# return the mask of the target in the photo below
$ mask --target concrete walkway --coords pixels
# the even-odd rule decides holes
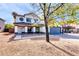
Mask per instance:
[[[13,39],[16,40],[25,39],[29,39],[36,38],[45,37],[45,34],[25,34],[21,35],[15,35],[17,36]]]
[[[16,35],[14,39],[14,40],[18,40],[21,39],[21,35]]]

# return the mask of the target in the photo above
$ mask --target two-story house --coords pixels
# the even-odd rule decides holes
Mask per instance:
[[[40,33],[45,33],[45,30],[44,21],[41,21],[39,17],[35,14],[33,13],[29,13],[22,15],[16,14],[18,13],[13,12],[12,15],[13,13],[14,21],[15,29],[15,33],[37,33],[42,32]]]

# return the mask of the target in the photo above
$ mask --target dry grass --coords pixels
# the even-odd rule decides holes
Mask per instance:
[[[8,55],[9,56],[10,55],[15,56],[13,55],[17,56],[15,55],[20,56],[21,55],[22,56],[26,56],[24,55],[31,56],[38,56],[36,55],[41,56],[64,56],[75,55],[79,55],[79,42],[75,41],[55,41],[51,40],[51,43],[48,43],[44,40],[28,40],[30,39],[26,40],[21,40],[8,42],[9,38],[13,35],[3,35],[3,33],[0,33],[0,55],[4,56],[2,55]]]

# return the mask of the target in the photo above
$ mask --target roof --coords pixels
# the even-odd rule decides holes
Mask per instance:
[[[0,20],[5,22],[5,20],[1,18],[0,19]]]
[[[24,15],[21,15],[15,12],[12,12],[12,15],[15,16],[20,16],[24,17]]]
[[[31,12],[30,13],[24,14],[24,16],[28,15],[32,15],[39,18],[35,13]]]
[[[22,15],[18,14],[15,12],[11,13],[15,16],[19,16],[24,17],[27,15],[31,15],[36,17],[40,19],[36,14],[32,12]]]

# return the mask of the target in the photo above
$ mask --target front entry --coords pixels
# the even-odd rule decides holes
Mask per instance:
[[[28,27],[28,28],[27,32],[30,33],[34,33],[32,31],[32,27]]]

